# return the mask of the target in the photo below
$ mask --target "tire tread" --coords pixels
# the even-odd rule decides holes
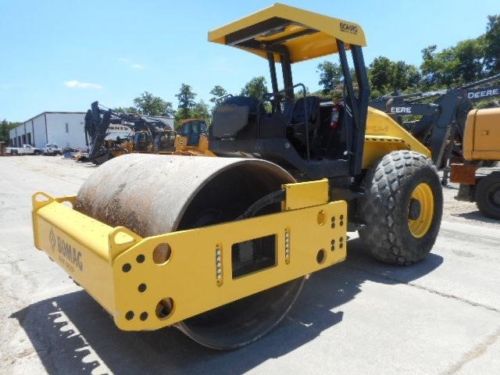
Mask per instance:
[[[402,210],[399,204],[402,198],[402,191],[414,178],[417,172],[431,169],[435,175],[435,183],[440,184],[436,169],[431,160],[423,155],[409,150],[391,152],[384,156],[374,168],[368,172],[365,181],[366,197],[360,202],[361,214],[366,224],[359,232],[361,239],[369,250],[373,257],[380,261],[392,264],[409,265],[423,259],[431,249],[437,235],[437,230],[427,247],[423,249],[418,246],[409,246],[402,231],[401,220],[407,220],[407,217],[401,217]],[[434,203],[441,205],[435,213],[439,216],[438,230],[442,211],[442,198],[441,187]]]

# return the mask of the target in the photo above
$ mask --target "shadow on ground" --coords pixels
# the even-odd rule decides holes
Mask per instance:
[[[314,339],[323,331],[343,321],[342,305],[354,298],[365,281],[388,284],[410,283],[436,269],[443,261],[442,257],[432,254],[424,261],[414,266],[405,268],[382,265],[363,253],[358,239],[350,241],[349,257],[346,262],[314,274],[307,282],[302,293],[289,315],[278,327],[265,337],[253,344],[236,351],[218,352],[206,349],[191,341],[175,329],[165,329],[160,331],[131,333],[119,331],[108,314],[83,291],[67,294],[35,303],[10,316],[16,318],[27,333],[47,372],[53,374],[90,373],[94,370],[98,373],[112,372],[122,374],[142,373],[146,368],[148,373],[194,373],[241,374],[268,360],[279,357],[296,349]]]
[[[500,220],[489,218],[485,216],[479,211],[471,211],[473,212],[461,213],[453,216],[457,216],[470,220],[475,220],[484,222],[489,223],[498,224]]]

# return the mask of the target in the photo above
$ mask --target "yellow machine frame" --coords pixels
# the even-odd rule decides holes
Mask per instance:
[[[293,21],[291,25],[283,29],[278,29],[271,35],[263,36],[258,40],[269,42],[280,39],[292,34],[298,35],[285,44],[290,53],[290,59],[292,63],[316,58],[338,52],[335,39],[341,40],[347,44],[353,44],[365,47],[366,43],[363,29],[357,24],[352,22],[326,16],[278,3],[272,6],[210,32],[208,37],[209,41],[228,45],[227,35],[231,34],[247,27],[276,18],[281,18]],[[261,49],[241,48],[263,57],[267,59],[267,53]],[[309,28],[320,31],[312,34],[307,33]],[[277,53],[275,57],[276,61],[280,61],[280,57]]]
[[[117,326],[124,330],[151,330],[171,325],[198,314],[327,267],[344,260],[346,256],[347,203],[343,201],[328,202],[329,187],[327,179],[310,182],[283,185],[286,198],[283,212],[238,221],[143,238],[123,227],[111,227],[73,209],[75,197],[54,198],[44,193],[36,193],[33,197],[33,223],[36,248],[44,251],[113,316]],[[276,243],[276,265],[241,277],[232,278],[231,248],[235,244],[274,234]],[[169,258],[160,264],[155,263],[155,249],[169,248]],[[165,317],[159,313],[166,300],[171,304],[170,313]]]
[[[490,108],[488,109],[474,109],[469,112],[467,118],[464,131],[463,144],[463,156],[466,163],[455,163],[451,165],[451,182],[472,186],[477,184],[476,172],[480,166],[479,161],[500,161],[500,108]]]
[[[290,62],[294,63],[332,54],[339,52],[336,40],[342,41],[348,45],[366,46],[366,41],[363,29],[356,23],[311,12],[278,3],[260,11],[212,31],[208,35],[208,41],[226,45],[234,45],[240,41],[231,39],[240,31],[261,23],[269,23],[276,19],[285,19],[291,21],[290,25],[283,28],[276,28],[275,32],[269,35],[254,36],[256,40],[268,43],[290,39],[284,43],[290,53]],[[430,158],[431,153],[427,148],[389,116],[385,113],[369,106],[366,127],[363,158],[363,168],[369,168],[384,155],[392,151],[404,149],[413,150]],[[268,51],[257,44],[255,48],[237,47],[267,59]],[[275,61],[280,61],[280,54],[276,53],[274,57]]]
[[[195,146],[188,146],[188,141],[187,137],[181,135],[177,135],[175,139],[174,147],[176,151],[170,152],[177,155],[210,156],[215,156],[215,154],[210,151],[208,137],[205,135],[200,135],[199,143]]]
[[[471,110],[468,114],[464,133],[463,152],[464,159],[469,161],[476,160],[488,160],[495,161],[500,160],[500,108],[490,108],[488,109],[479,109]]]
[[[347,240],[347,204],[345,200],[329,201],[330,187],[327,179],[284,185],[285,201],[281,212],[257,217],[188,230],[178,231],[143,238],[124,227],[112,227],[71,208],[76,201],[75,197],[54,198],[44,193],[36,193],[33,197],[33,226],[36,248],[44,251],[112,315],[117,326],[124,330],[150,330],[172,325],[199,314],[333,265],[345,259]],[[297,36],[287,42],[293,63],[337,52],[336,38],[350,45],[365,45],[364,32],[358,24],[279,4],[211,32],[209,40],[227,45],[226,35],[236,33],[240,29],[277,17],[293,21],[290,25],[260,38],[267,42],[292,34]],[[429,156],[430,152],[386,114],[369,108],[364,150],[363,168],[367,168],[391,150],[410,149]],[[275,265],[240,277],[232,276],[232,245],[268,236],[274,236],[276,247]],[[160,249],[169,256],[158,264],[156,254]],[[243,48],[262,57],[266,57],[260,49]],[[161,313],[166,305],[169,314]]]

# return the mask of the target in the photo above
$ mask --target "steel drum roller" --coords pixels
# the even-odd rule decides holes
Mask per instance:
[[[144,237],[175,231],[235,220],[255,202],[270,193],[281,190],[281,184],[295,182],[294,178],[286,171],[273,163],[257,159],[131,154],[113,159],[98,168],[82,186],[77,197],[76,209],[111,226],[124,226]],[[215,349],[229,349],[239,347],[254,341],[272,329],[286,314],[300,292],[304,279],[300,278],[183,321],[177,327],[196,342]],[[267,212],[279,211],[279,205],[267,208]],[[237,260],[233,267],[239,267]]]

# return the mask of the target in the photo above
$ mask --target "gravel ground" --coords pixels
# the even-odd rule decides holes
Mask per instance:
[[[95,167],[56,157],[0,157],[0,296],[0,374],[46,373],[55,374],[88,373],[204,373],[234,374],[248,372],[252,373],[421,374],[500,374],[500,223],[481,217],[474,203],[455,202],[456,186],[444,188],[445,206],[442,228],[432,254],[423,262],[408,268],[390,267],[374,262],[355,238],[349,242],[349,255],[346,262],[315,274],[309,280],[287,319],[269,335],[256,343],[237,351],[215,352],[199,347],[174,329],[151,332],[128,333],[119,331],[106,313],[43,253],[33,248],[30,196],[37,190],[57,195],[74,194]]]

